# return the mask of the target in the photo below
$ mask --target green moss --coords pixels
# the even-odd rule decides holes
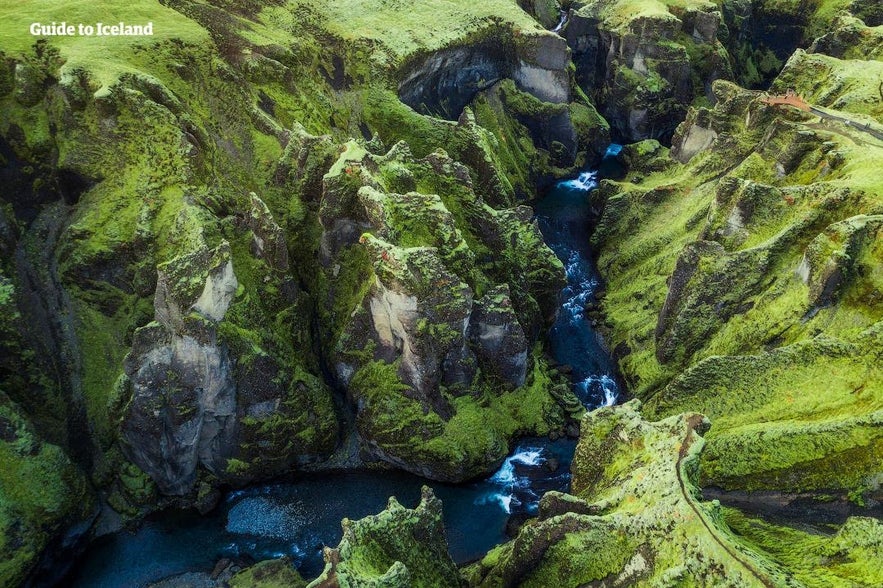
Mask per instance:
[[[561,541],[555,543],[546,553],[540,566],[525,579],[520,585],[526,588],[539,588],[555,584],[565,585],[569,583],[586,584],[595,581],[600,581],[620,571],[624,566],[637,546],[636,542],[625,533],[600,527],[586,532],[567,533]]]
[[[366,401],[358,419],[360,430],[386,453],[408,464],[425,464],[451,478],[476,475],[503,458],[508,451],[508,439],[524,434],[543,435],[550,433],[551,424],[563,424],[562,410],[550,394],[553,383],[545,363],[539,359],[539,348],[533,358],[533,368],[525,385],[511,392],[498,394],[491,383],[472,394],[450,399],[454,415],[446,421],[433,411],[425,409],[420,402],[410,397],[410,388],[398,380],[397,365],[376,361],[369,363],[354,374],[349,386]]]
[[[99,291],[93,290],[81,294],[82,298],[94,304],[79,306],[77,332],[82,351],[83,371],[84,377],[82,382],[88,416],[95,429],[96,435],[105,448],[113,441],[116,423],[112,419],[111,404],[120,402],[114,396],[117,382],[122,373],[122,362],[126,352],[126,342],[136,327],[146,323],[150,316],[149,302],[135,297],[109,292],[104,301],[96,301],[94,297]],[[98,308],[112,308],[119,305],[113,316],[104,315]]]
[[[154,23],[154,35],[148,38],[130,37],[103,37],[98,43],[96,38],[76,35],[68,37],[52,37],[52,44],[60,49],[61,56],[65,63],[65,71],[72,71],[78,68],[87,68],[101,86],[108,87],[122,74],[134,70],[129,60],[134,60],[139,50],[156,42],[171,39],[180,39],[198,44],[207,40],[207,33],[195,23],[181,14],[155,0],[135,4],[118,0],[111,0],[100,7],[86,3],[66,7],[63,17],[59,15],[56,4],[42,0],[25,0],[16,7],[8,6],[0,8],[0,18],[4,23],[4,50],[14,54],[24,54],[36,40],[29,32],[29,27],[33,22],[46,23],[59,22],[92,24],[107,21],[108,14],[112,14],[116,22],[123,21],[134,24],[145,24],[150,21]]]
[[[39,558],[42,551],[54,536],[70,524],[84,520],[94,510],[95,502],[85,478],[59,447],[42,441],[8,398],[0,391],[0,508],[0,581],[5,585],[16,585],[22,583]]]
[[[484,5],[465,2],[445,2],[435,0],[412,6],[409,10],[401,10],[398,6],[378,0],[336,0],[330,3],[313,3],[307,12],[301,3],[290,2],[284,7],[266,9],[269,14],[288,10],[303,20],[321,23],[328,33],[352,46],[354,62],[361,62],[379,68],[399,64],[406,58],[442,48],[501,28],[501,24],[527,33],[546,34],[541,26],[518,7],[513,0],[492,0]],[[381,45],[385,51],[369,52],[365,47],[375,43]]]
[[[343,537],[337,549],[326,551],[326,572],[315,581],[317,585],[331,578],[343,588],[371,585],[396,587],[444,587],[461,585],[461,578],[448,552],[444,537],[441,501],[436,498],[428,487],[423,487],[421,502],[413,509],[405,509],[394,497],[390,498],[386,511],[356,521],[342,520]]]
[[[251,468],[249,464],[241,460],[235,458],[231,458],[227,460],[226,469],[226,473],[235,476],[241,475],[247,473]]]
[[[301,577],[291,561],[286,558],[263,561],[251,566],[235,574],[230,580],[230,588],[302,588],[307,585],[306,581]]]
[[[366,123],[387,146],[401,140],[405,140],[415,156],[422,157],[430,153],[440,146],[449,144],[456,134],[456,127],[454,123],[420,115],[409,107],[398,100],[398,96],[392,91],[376,87],[365,90],[362,95],[363,105],[363,117]]]
[[[722,511],[726,522],[740,540],[780,562],[787,567],[801,584],[810,587],[871,586],[883,582],[879,564],[883,555],[881,551],[881,525],[874,519],[856,517],[850,518],[833,536],[823,533],[809,531],[775,524],[760,518],[749,516],[735,509],[727,508]]]

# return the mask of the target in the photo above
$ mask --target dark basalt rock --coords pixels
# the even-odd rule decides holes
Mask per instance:
[[[468,330],[470,342],[483,369],[516,387],[524,384],[527,370],[528,342],[518,321],[511,302],[508,285],[504,284],[497,287],[475,302],[470,318]]]
[[[617,5],[592,2],[573,10],[562,33],[572,50],[578,85],[594,99],[604,117],[610,122],[612,137],[619,142],[630,142],[650,138],[667,141],[695,98],[702,96],[713,99],[711,91],[712,82],[719,78],[730,78],[732,74],[726,54],[718,38],[722,15],[717,11],[708,12],[692,9],[682,14],[620,15],[626,9]],[[701,60],[690,56],[701,54]]]
[[[561,38],[554,35],[542,35],[520,36],[517,41],[501,30],[499,36],[465,46],[441,50],[406,66],[401,70],[398,91],[401,100],[419,112],[456,120],[464,108],[476,94],[504,78],[513,79],[518,87],[545,102],[560,103],[567,102],[570,96],[569,78],[566,69],[569,60],[567,45]]]

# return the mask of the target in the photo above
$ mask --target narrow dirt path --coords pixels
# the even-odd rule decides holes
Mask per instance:
[[[840,122],[851,128],[871,136],[878,140],[883,141],[883,131],[877,129],[871,126],[869,122],[862,123],[845,116],[831,113],[821,107],[807,103],[803,98],[798,95],[792,90],[788,90],[787,94],[781,95],[765,96],[761,99],[764,103],[775,106],[788,106],[806,112],[811,113],[823,119],[831,120]],[[881,97],[883,97],[883,83],[881,83]]]
[[[764,574],[759,571],[734,549],[723,540],[706,520],[700,509],[687,489],[682,470],[682,462],[686,458],[688,451],[694,440],[695,427],[703,421],[701,415],[693,415],[688,421],[688,429],[681,446],[676,464],[676,473],[681,492],[684,498],[716,543],[744,567],[761,583],[768,588],[776,588],[777,584]]]

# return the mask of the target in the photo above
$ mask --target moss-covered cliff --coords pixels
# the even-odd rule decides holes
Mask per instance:
[[[570,2],[556,34],[556,4],[544,1],[172,0],[75,4],[30,0],[0,8],[0,467],[0,584],[33,580],[85,534],[172,504],[210,510],[220,490],[300,469],[378,461],[438,480],[460,481],[494,470],[519,434],[562,434],[575,402],[544,358],[542,336],[555,311],[564,272],[522,203],[550,181],[595,163],[611,137],[632,141],[621,156],[631,169],[623,181],[607,181],[593,197],[600,213],[593,239],[607,292],[601,304],[607,339],[631,392],[644,403],[589,416],[575,467],[575,497],[549,495],[540,519],[467,573],[473,583],[652,582],[702,575],[706,582],[805,583],[817,562],[833,582],[873,583],[880,525],[855,518],[826,542],[697,500],[699,485],[726,495],[763,492],[875,506],[880,500],[883,398],[881,373],[883,130],[880,10],[873,1]],[[331,563],[341,581],[425,578],[439,550],[407,562],[401,545],[371,535],[437,528],[437,502],[427,496],[414,517],[393,502],[390,515],[354,526]],[[32,38],[30,22],[153,21],[154,37]],[[757,86],[779,94],[793,88],[814,106],[809,113],[764,103]],[[701,455],[696,412],[711,418]],[[371,542],[370,558],[348,544]],[[806,550],[780,548],[786,537]]]
[[[609,295],[603,304],[612,327],[608,336],[634,393],[647,400],[650,413],[661,416],[695,408],[713,419],[701,468],[703,483],[728,489],[833,492],[859,499],[879,496],[880,455],[879,420],[883,399],[878,369],[879,339],[878,227],[882,191],[875,173],[883,156],[883,144],[864,129],[863,106],[842,105],[839,114],[855,125],[764,104],[758,95],[718,81],[716,107],[692,111],[676,135],[671,154],[683,164],[658,155],[664,171],[634,170],[626,182],[605,184],[599,195],[606,205],[594,238],[600,249],[599,268],[608,279]],[[791,59],[774,87],[787,87],[800,76],[816,76],[799,52]]]
[[[0,141],[5,189],[0,210],[3,356],[0,383],[20,424],[10,428],[47,441],[20,465],[52,471],[55,494],[46,520],[31,514],[3,517],[3,557],[17,580],[33,570],[50,539],[95,513],[67,513],[85,492],[126,518],[172,503],[210,508],[217,490],[305,467],[320,467],[354,425],[367,455],[437,479],[461,480],[496,468],[516,435],[562,431],[567,420],[537,341],[551,315],[563,271],[518,201],[533,194],[537,183],[594,160],[606,141],[606,125],[587,101],[572,100],[567,45],[508,0],[486,4],[430,2],[408,9],[380,2],[113,2],[94,7],[35,1],[0,9],[4,33],[0,63]],[[154,37],[30,37],[29,22],[153,21]],[[4,486],[4,512],[31,508]]]

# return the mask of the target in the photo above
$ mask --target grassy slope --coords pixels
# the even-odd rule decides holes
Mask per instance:
[[[748,516],[734,509],[723,509],[723,519],[739,539],[749,543],[754,549],[785,566],[801,584],[809,588],[872,586],[883,584],[882,566],[883,554],[880,538],[883,534],[880,523],[877,519],[856,517],[850,519],[833,535],[815,530],[802,530],[778,526],[762,519]]]
[[[740,543],[721,519],[718,505],[697,501],[696,463],[704,442],[698,433],[703,427],[701,415],[683,414],[652,423],[641,419],[638,403],[633,402],[620,406],[596,410],[584,418],[573,464],[573,497],[550,492],[541,503],[539,519],[528,522],[514,541],[499,547],[466,571],[471,585],[498,586],[504,578],[513,585],[538,586],[603,583],[628,586],[682,585],[691,586],[787,586],[787,572],[771,559]]]
[[[206,43],[209,34],[195,22],[153,0],[134,2],[123,0],[110,0],[99,4],[88,0],[76,0],[62,3],[52,0],[24,0],[0,6],[0,15],[4,36],[0,49],[9,55],[23,55],[37,39],[29,34],[29,25],[34,22],[46,24],[65,21],[70,24],[116,23],[121,21],[133,24],[143,24],[151,20],[154,25],[154,35],[150,37],[51,37],[51,44],[59,48],[66,63],[61,73],[78,68],[87,68],[103,87],[111,85],[122,73],[144,71],[142,60],[137,57],[137,48],[145,48],[156,42],[175,39],[196,44]]]
[[[810,292],[797,273],[809,242],[830,224],[859,214],[873,214],[883,210],[883,188],[877,171],[883,166],[883,143],[842,125],[749,106],[750,97],[721,93],[721,102],[709,118],[720,137],[717,148],[698,155],[687,165],[665,163],[665,157],[656,160],[656,168],[633,172],[632,181],[608,186],[607,208],[595,238],[600,247],[599,266],[609,285],[604,307],[612,326],[611,343],[627,353],[619,363],[637,396],[650,399],[649,412],[662,416],[693,409],[707,414],[714,422],[702,462],[704,482],[745,489],[818,490],[831,487],[857,495],[878,489],[883,436],[879,425],[883,409],[883,381],[876,361],[882,347],[875,331],[882,318],[879,237],[863,244],[834,304],[814,306]],[[877,114],[860,88],[876,91],[876,62],[864,64],[819,55],[790,62],[777,85],[816,88],[807,97],[838,106],[840,114],[864,122],[862,115]],[[671,358],[658,358],[660,340],[654,333],[672,271],[684,247],[701,239],[716,239],[723,244],[722,258],[703,257],[666,336],[674,346]],[[743,196],[738,215],[720,185],[738,177],[754,196]],[[828,77],[820,77],[806,63],[823,63]]]

